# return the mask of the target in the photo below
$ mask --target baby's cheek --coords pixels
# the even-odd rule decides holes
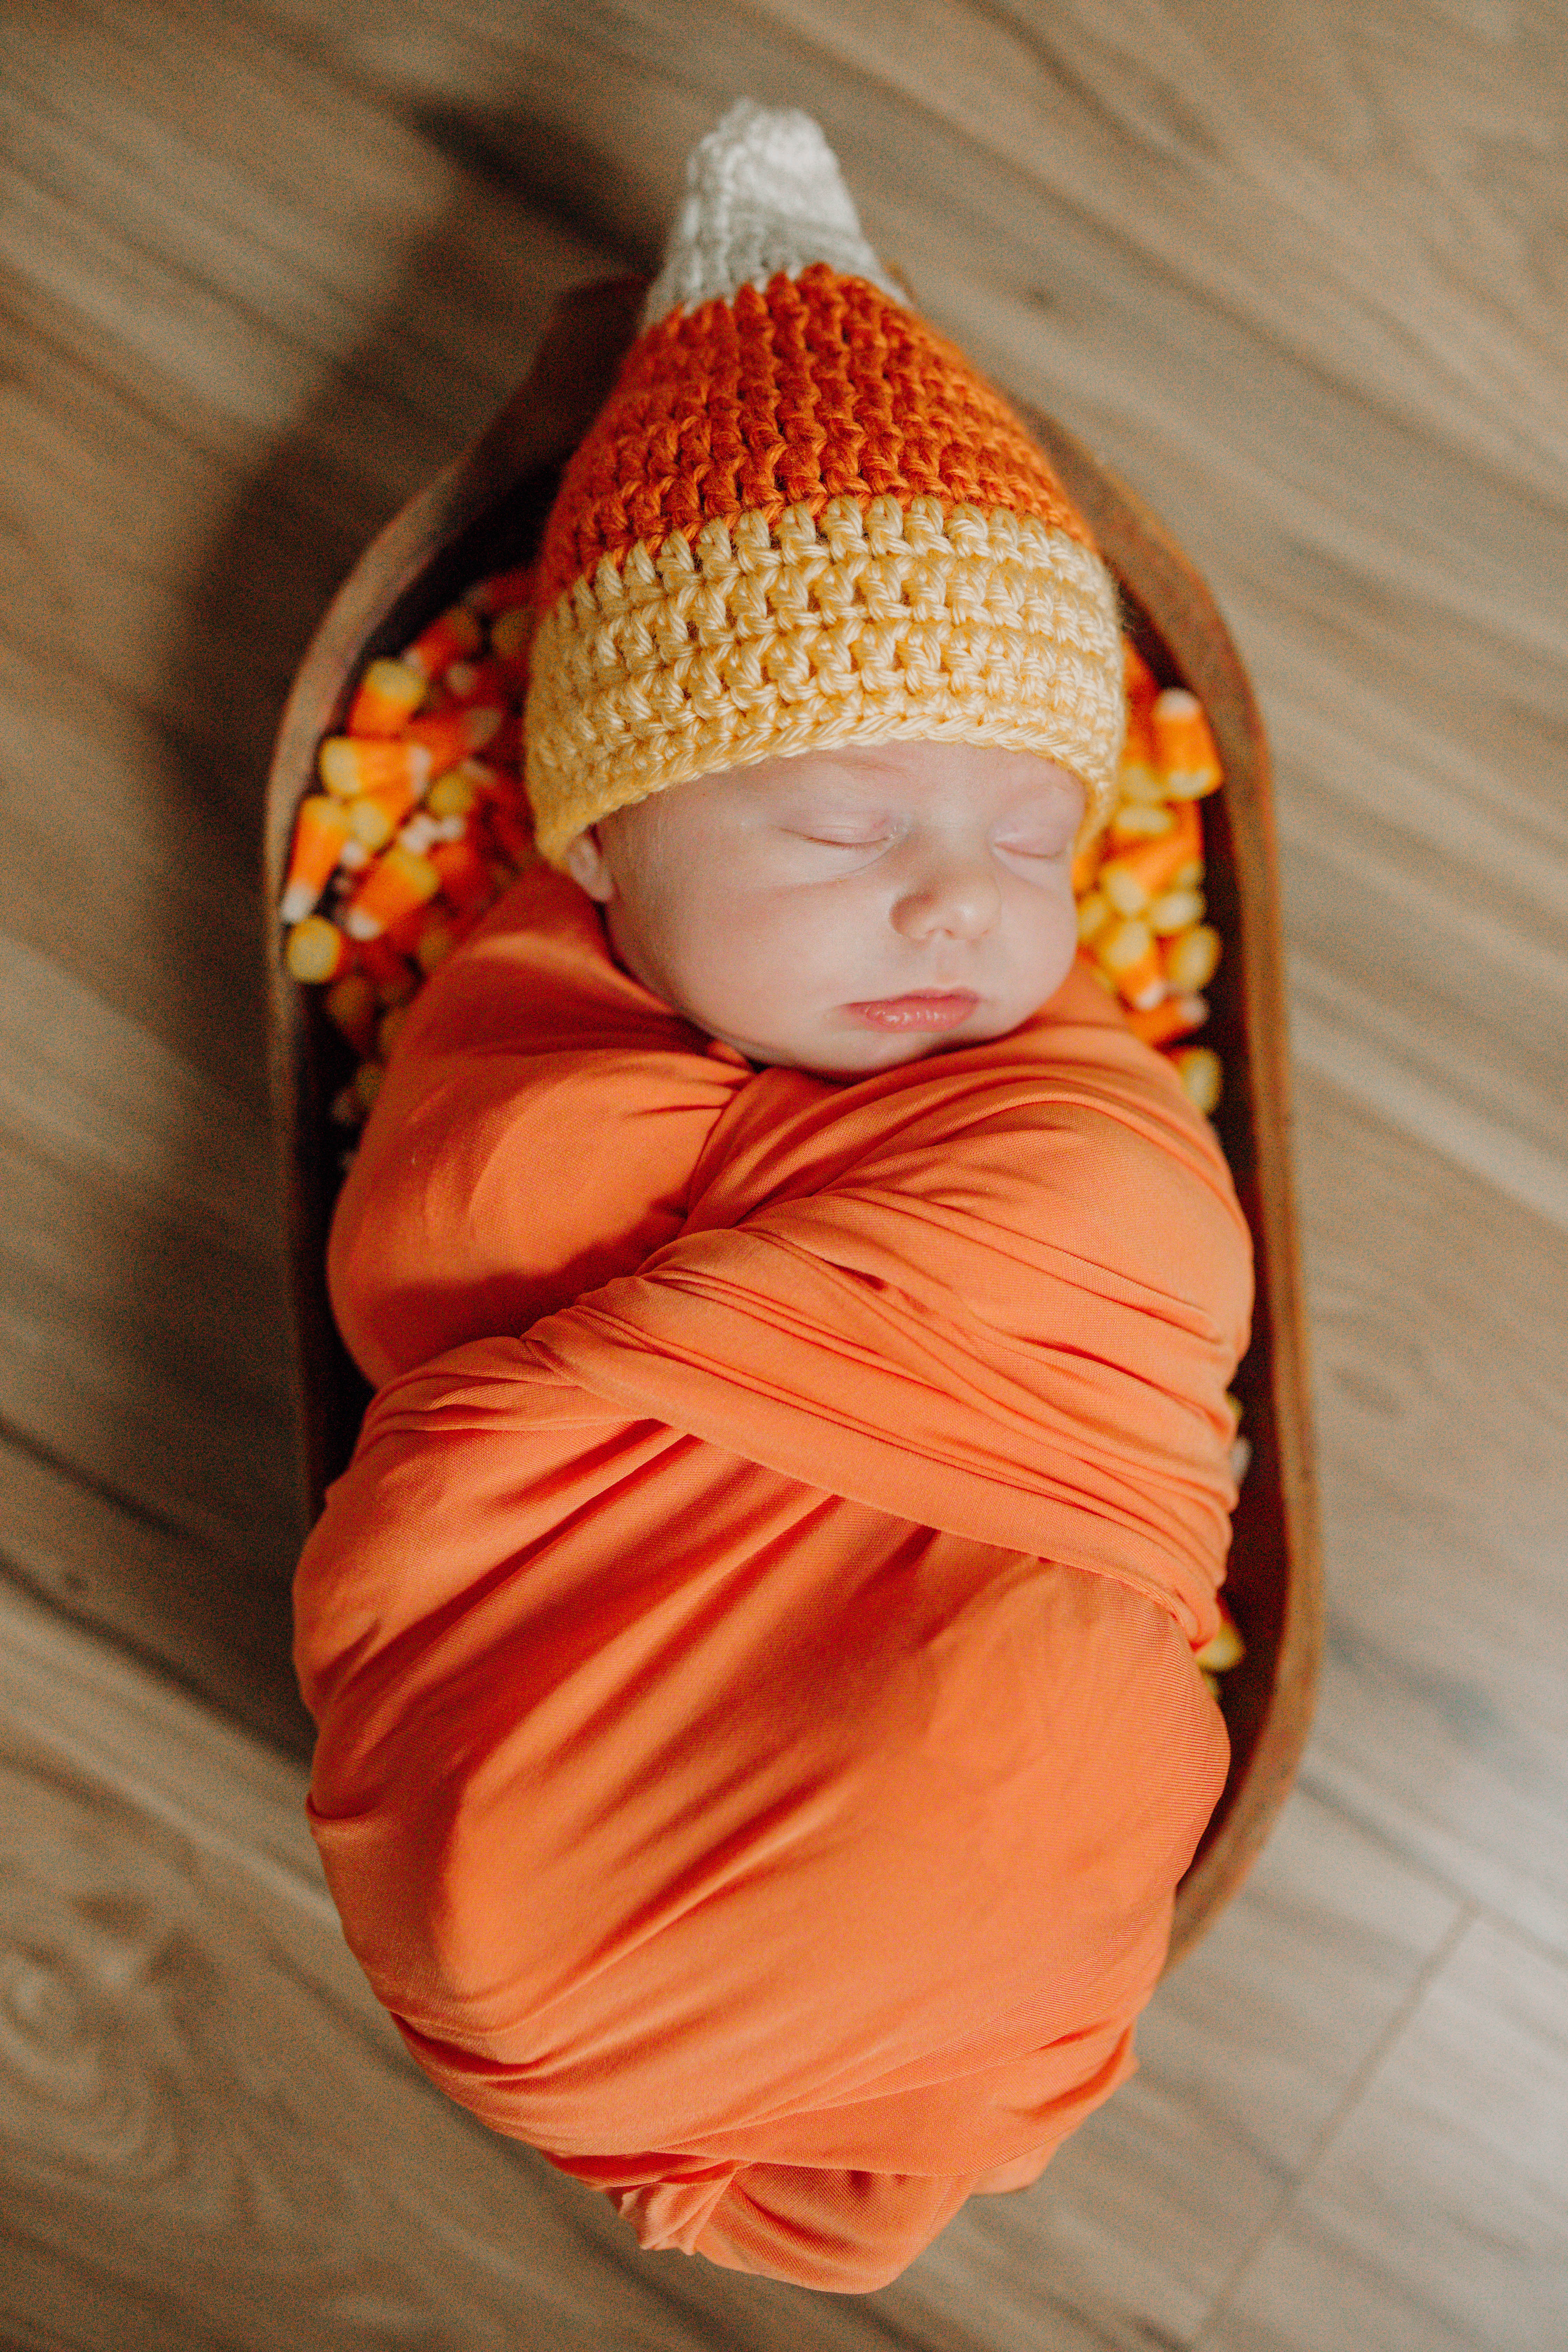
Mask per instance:
[[[737,1009],[777,1016],[817,1004],[826,994],[837,1003],[836,982],[851,965],[855,927],[851,919],[736,896],[716,908],[710,932],[700,951],[709,993],[721,996]]]
[[[700,906],[682,909],[679,921],[666,924],[657,949],[668,978],[668,992],[677,1008],[700,1029],[748,1040],[765,1041],[777,1027],[780,1004],[795,993],[782,977],[790,971],[790,955],[767,922],[742,895],[705,889]]]
[[[1060,889],[1032,888],[1029,897],[1010,909],[1008,926],[1010,961],[1021,990],[1035,994],[1035,1006],[1048,1000],[1061,984],[1070,968],[1079,943],[1076,905],[1065,878]]]

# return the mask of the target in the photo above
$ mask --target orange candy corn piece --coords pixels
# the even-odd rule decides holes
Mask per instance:
[[[1203,857],[1202,822],[1194,801],[1179,802],[1172,812],[1174,821],[1169,833],[1120,850],[1102,864],[1098,885],[1124,916],[1141,912],[1150,900],[1161,895],[1184,866]]]
[[[1109,829],[1110,845],[1117,851],[1142,841],[1167,837],[1174,825],[1173,811],[1163,794],[1158,800],[1139,799],[1135,793],[1124,792],[1124,796],[1112,814]]]
[[[405,737],[386,740],[343,737],[328,738],[321,746],[318,760],[319,772],[329,793],[340,799],[351,799],[366,791],[398,783],[409,783],[417,793],[437,769],[429,746]]]
[[[429,860],[438,872],[441,893],[459,917],[480,912],[491,903],[496,894],[490,873],[473,839],[466,837],[454,841],[437,843],[429,851]]]
[[[1082,894],[1092,884],[1099,870],[1102,855],[1102,842],[1098,837],[1093,843],[1075,852],[1071,867],[1070,883],[1075,896]]]
[[[415,785],[405,779],[365,790],[346,804],[354,835],[368,850],[378,851],[386,845],[418,797]]]
[[[1122,803],[1157,803],[1163,802],[1166,789],[1159,770],[1149,714],[1151,706],[1141,701],[1129,704],[1127,730],[1119,762],[1117,782]]]
[[[483,704],[500,708],[513,688],[506,666],[495,659],[453,662],[442,675],[442,684],[455,707],[467,707]]]
[[[1170,1056],[1189,1100],[1204,1116],[1211,1115],[1217,1107],[1222,1090],[1223,1073],[1218,1055],[1210,1049],[1203,1047],[1189,1047]]]
[[[378,1002],[384,1005],[405,1001],[416,992],[416,977],[406,959],[384,932],[357,943],[358,965],[372,983]]]
[[[1245,1645],[1233,1618],[1222,1599],[1218,1603],[1220,1617],[1220,1626],[1203,1649],[1195,1653],[1195,1664],[1209,1674],[1223,1673],[1235,1666],[1246,1655]]]
[[[290,929],[285,947],[285,962],[293,979],[305,983],[321,983],[335,980],[349,961],[350,949],[342,930],[323,917],[309,916]]]
[[[1198,925],[1179,934],[1166,943],[1163,965],[1164,975],[1172,991],[1184,993],[1200,990],[1207,984],[1218,965],[1222,950],[1221,935],[1210,925]]]
[[[409,723],[403,740],[425,752],[431,763],[427,773],[437,775],[486,748],[501,726],[504,713],[498,705],[456,706]]]
[[[425,696],[426,681],[423,674],[405,662],[384,659],[371,662],[351,704],[345,729],[350,736],[384,737],[394,735],[413,714]]]
[[[455,815],[467,816],[476,808],[489,773],[479,761],[468,761],[438,776],[429,789],[424,803],[425,809],[431,817],[442,822]]]
[[[1169,990],[1154,938],[1146,923],[1137,919],[1124,920],[1094,940],[1092,951],[1095,960],[1112,981],[1116,991],[1127,1005],[1146,1011],[1162,1002]]]
[[[1131,639],[1124,636],[1122,643],[1125,688],[1131,712],[1142,715],[1152,705],[1160,690],[1152,671]]]
[[[418,961],[421,946],[432,930],[449,921],[449,912],[437,897],[422,903],[396,919],[375,945],[388,947],[401,958]]]
[[[363,971],[348,971],[329,988],[322,1002],[328,1015],[356,1053],[363,1056],[371,1051],[380,1006],[372,980]]]
[[[302,800],[297,816],[288,876],[279,911],[285,925],[295,926],[311,913],[340,859],[350,832],[349,815],[342,804],[327,795],[311,794]]]
[[[1156,758],[1168,794],[1184,799],[1196,799],[1214,790],[1221,782],[1221,768],[1208,720],[1198,699],[1184,688],[1168,688],[1157,697],[1150,712]]]
[[[1170,995],[1161,1003],[1146,1011],[1129,1008],[1126,1016],[1131,1029],[1146,1043],[1156,1048],[1201,1027],[1208,1016],[1209,1005],[1200,994]]]
[[[444,914],[427,927],[417,944],[414,954],[420,970],[427,978],[446,961],[458,942],[457,933]]]
[[[453,662],[468,658],[482,644],[483,632],[479,621],[467,604],[458,604],[438,617],[403,652],[402,662],[427,680],[437,677]]]
[[[427,858],[395,843],[375,862],[351,903],[345,915],[345,928],[352,939],[372,940],[404,916],[437,894],[440,877]]]

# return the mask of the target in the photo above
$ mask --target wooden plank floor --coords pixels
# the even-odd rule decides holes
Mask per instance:
[[[1552,0],[29,0],[0,16],[0,414],[6,594],[0,611],[0,1140],[7,1207],[0,1245],[0,2340],[30,2352],[183,2347],[906,2347],[910,2352],[1191,2347],[1197,2352],[1555,2352],[1568,2338],[1568,39]],[[291,671],[330,593],[374,529],[473,434],[521,373],[552,297],[589,274],[652,261],[688,146],[739,93],[810,109],[841,153],[872,237],[983,364],[1063,419],[1161,513],[1208,577],[1251,668],[1275,747],[1331,1629],[1321,1715],[1300,1786],[1250,1885],[1147,2014],[1141,2072],[1023,2196],[976,2201],[891,2289],[823,2298],[637,2249],[606,2204],[447,2107],[412,2069],[343,1949],[300,1811],[310,1737],[289,1669],[288,1581],[301,1536],[263,1028],[260,801],[268,745]]]

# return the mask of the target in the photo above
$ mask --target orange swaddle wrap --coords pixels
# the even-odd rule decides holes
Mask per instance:
[[[894,2278],[973,2191],[1022,2184],[1132,2069],[1131,2028],[1163,1967],[1175,1889],[1224,1783],[1228,1743],[1191,1655],[1215,1631],[1234,1502],[1226,1391],[1249,1335],[1251,1244],[1219,1146],[1176,1078],[1079,966],[1044,1009],[1008,1035],[853,1079],[750,1065],[688,1024],[611,959],[597,908],[543,865],[531,870],[416,1001],[338,1207],[328,1267],[340,1327],[378,1395],[299,1565],[296,1664],[319,1733],[309,1812],[348,1939],[425,2072],[475,2115],[612,2196],[643,2242],[813,2286],[860,2293]]]

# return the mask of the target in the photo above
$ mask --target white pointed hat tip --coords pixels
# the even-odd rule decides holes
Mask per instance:
[[[641,323],[646,328],[681,304],[689,310],[716,297],[731,298],[743,283],[764,285],[780,271],[794,278],[813,262],[825,261],[844,274],[868,279],[901,304],[907,299],[866,240],[836,157],[816,121],[797,109],[769,109],[742,98],[699,143],[688,160],[685,194],[670,234],[662,268],[646,297]]]

